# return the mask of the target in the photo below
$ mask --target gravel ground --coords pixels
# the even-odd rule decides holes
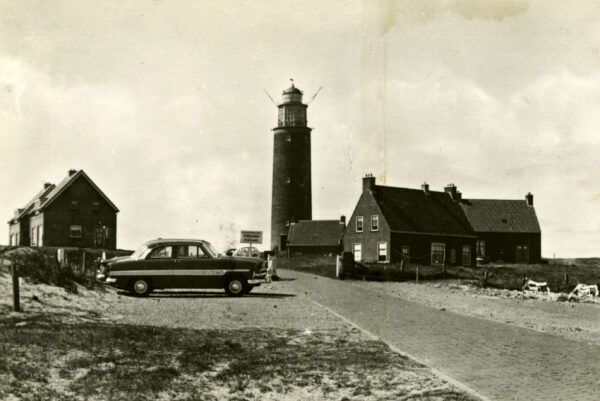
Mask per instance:
[[[474,316],[536,330],[595,345],[600,345],[600,305],[597,298],[586,302],[572,302],[556,301],[556,295],[547,296],[515,291],[482,288],[452,280],[442,281],[423,282],[419,284],[412,282],[383,282],[349,281],[349,283],[424,304],[429,306],[467,315]]]
[[[285,280],[256,288],[244,298],[230,298],[222,291],[167,291],[157,292],[146,298],[133,297],[124,292],[108,288],[103,292],[91,291],[79,286],[77,294],[68,293],[62,288],[43,285],[34,285],[21,281],[22,313],[11,312],[10,277],[6,274],[0,274],[0,324],[22,320],[21,324],[29,326],[36,315],[52,316],[70,323],[97,321],[121,325],[159,326],[170,329],[191,329],[203,333],[217,329],[230,333],[239,333],[238,343],[243,341],[249,330],[266,330],[277,338],[286,337],[286,362],[281,366],[273,366],[273,376],[265,381],[272,390],[259,390],[260,383],[249,383],[242,398],[228,386],[211,388],[213,398],[244,400],[280,399],[291,400],[396,400],[400,399],[423,400],[475,400],[431,372],[429,368],[394,353],[385,345],[312,302],[306,292],[293,292]],[[320,380],[290,384],[287,378],[274,373],[288,366],[303,365],[308,350],[320,349],[333,352],[339,344],[354,344],[369,355],[369,349],[379,349],[374,355],[347,370],[340,371],[341,364],[327,362],[311,375]],[[161,399],[189,399],[181,394],[161,394]],[[384,366],[375,366],[371,359],[381,357],[390,358]],[[50,372],[63,369],[60,361],[52,359]],[[9,382],[10,377],[0,372],[0,386],[2,379]],[[320,365],[320,353],[313,358]],[[201,380],[200,376],[183,380]],[[65,382],[60,385],[68,389],[69,383]],[[340,363],[345,356],[339,352]]]

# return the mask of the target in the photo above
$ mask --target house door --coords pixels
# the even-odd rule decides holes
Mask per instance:
[[[95,246],[98,247],[104,247],[105,241],[105,231],[104,227],[98,225],[95,229]]]
[[[516,263],[529,263],[529,250],[528,245],[517,245],[516,248],[516,260],[515,258]]]

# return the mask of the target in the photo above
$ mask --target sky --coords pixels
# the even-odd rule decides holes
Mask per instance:
[[[465,198],[522,199],[531,191],[542,230],[542,254],[546,257],[600,257],[600,158],[597,153],[600,121],[600,3],[596,1],[501,0],[409,1],[157,1],[0,1],[0,214],[7,220],[48,182],[59,183],[70,169],[83,169],[118,207],[118,248],[129,249],[156,237],[203,238],[221,249],[238,244],[241,230],[263,230],[263,250],[270,244],[270,225],[273,134],[278,112],[265,91],[279,102],[292,77],[307,102],[322,87],[307,109],[312,133],[313,219],[334,219],[351,214],[361,192],[361,177],[370,172],[380,184],[418,189],[426,181],[434,191],[454,182]],[[8,244],[7,224],[0,241]]]

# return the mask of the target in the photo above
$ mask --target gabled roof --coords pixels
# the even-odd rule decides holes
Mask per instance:
[[[371,191],[391,231],[417,233],[468,236],[475,236],[459,205],[451,199],[448,193],[428,190],[426,192],[422,190],[374,185]]]
[[[540,233],[541,229],[533,206],[529,206],[526,200],[501,200],[479,199],[464,199],[460,204],[471,225],[476,232],[507,232]]]
[[[291,225],[288,237],[288,246],[336,246],[340,244],[345,227],[345,225],[338,220],[302,220]]]
[[[44,196],[45,200],[36,205],[32,211],[40,211],[46,208],[53,202],[73,183],[80,177],[82,177],[87,180],[90,184],[107,202],[114,210],[115,212],[119,212],[118,208],[114,205],[110,199],[101,191],[83,170],[80,170],[68,176],[51,190],[48,194]]]
[[[40,198],[44,198],[50,192],[54,189],[55,185],[53,184],[49,184],[46,186],[31,199],[24,207],[19,209],[20,211],[14,218],[9,221],[9,225],[17,221],[22,217],[31,211],[35,204]]]

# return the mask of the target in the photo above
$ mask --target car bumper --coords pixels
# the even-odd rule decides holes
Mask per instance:
[[[96,278],[97,280],[106,284],[115,286],[117,282],[117,279],[113,277],[109,277],[105,275],[107,274],[99,273],[101,274],[97,274]]]

